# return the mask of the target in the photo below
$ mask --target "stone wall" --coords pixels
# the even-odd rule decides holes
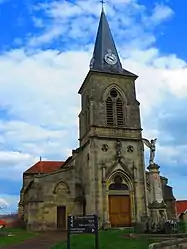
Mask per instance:
[[[57,228],[57,206],[66,206],[66,217],[72,213],[80,213],[79,206],[77,207],[74,201],[75,197],[75,185],[74,168],[67,170],[62,170],[49,174],[41,176],[35,177],[34,181],[28,190],[25,196],[24,217],[27,224],[27,228],[31,230],[53,230]]]
[[[86,100],[87,96],[94,98],[93,105],[93,125],[106,127],[105,99],[106,101],[105,96],[114,86],[121,94],[124,102],[126,102],[124,107],[125,109],[126,124],[125,127],[136,128],[140,128],[140,122],[139,105],[136,101],[135,86],[133,81],[132,83],[132,78],[130,78],[118,75],[112,75],[96,73],[92,73],[89,78],[82,93],[82,106],[84,109],[85,98]]]
[[[141,156],[141,142],[132,140],[121,140],[121,159],[119,163],[116,157],[116,139],[96,139],[95,144],[95,149],[96,153],[95,158],[95,165],[97,165],[97,172],[95,168],[96,177],[98,181],[97,192],[97,197],[99,205],[99,209],[102,210],[102,167],[105,166],[106,178],[110,184],[110,179],[114,173],[120,173],[126,178],[128,175],[129,180],[127,180],[127,183],[132,192],[132,194],[134,197],[132,208],[135,204],[137,208],[136,212],[137,217],[132,217],[140,220],[141,215],[146,212],[145,192],[144,171],[144,167]],[[108,151],[104,152],[102,148],[105,143],[108,147]],[[128,146],[133,146],[133,152],[128,152]],[[134,183],[136,187],[134,188]]]
[[[83,164],[77,168],[81,169],[82,166],[83,183],[86,191],[87,213],[96,213],[99,217],[100,222],[106,215],[106,209],[108,213],[108,194],[107,185],[105,185],[105,181],[109,184],[111,179],[115,173],[121,172],[124,178],[128,178],[128,184],[131,191],[131,203],[133,211],[133,221],[141,221],[141,216],[145,214],[147,210],[147,206],[145,178],[145,173],[144,156],[141,129],[140,113],[139,108],[139,103],[136,99],[135,84],[133,77],[105,73],[90,72],[87,76],[80,90],[82,108],[79,116],[80,120],[80,146],[82,147],[78,157],[79,163],[75,166]],[[116,89],[118,93],[118,97],[122,100],[124,117],[123,127],[107,127],[106,102],[112,88]],[[121,142],[121,158],[116,158],[116,144],[118,138]],[[103,167],[105,168],[106,176],[103,178]],[[133,210],[136,205],[136,212]],[[85,147],[86,143],[90,144]],[[105,147],[109,149],[101,149]]]

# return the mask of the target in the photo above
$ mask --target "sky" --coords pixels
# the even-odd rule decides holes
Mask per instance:
[[[15,212],[18,204],[23,172],[39,160],[40,156],[47,160],[64,160],[71,154],[71,150],[78,147],[78,115],[80,111],[80,97],[77,93],[89,69],[89,62],[91,58],[101,10],[101,3],[97,0],[74,0],[70,1],[36,0],[0,0],[0,180],[1,184],[0,189],[0,213]],[[187,110],[187,39],[185,23],[187,23],[187,1],[165,0],[158,1],[148,0],[107,0],[104,7],[120,56],[124,68],[138,75],[136,82],[137,98],[141,104],[141,111],[143,135],[147,139],[157,138],[156,161],[161,166],[161,174],[169,178],[169,183],[174,189],[174,193],[177,199],[187,199]],[[148,149],[145,153],[147,166]]]

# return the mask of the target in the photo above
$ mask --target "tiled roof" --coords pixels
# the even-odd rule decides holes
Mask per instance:
[[[24,174],[27,173],[49,173],[59,169],[64,165],[64,162],[62,161],[40,161],[38,162],[24,172]]]
[[[7,224],[4,220],[0,220],[0,226],[2,226]]]
[[[178,200],[180,201],[176,201],[176,203],[177,215],[178,215],[185,212],[187,209],[187,200]]]

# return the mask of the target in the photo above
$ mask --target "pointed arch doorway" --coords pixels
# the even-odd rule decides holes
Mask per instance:
[[[127,185],[123,183],[122,177],[118,175],[114,179],[114,183],[112,183],[109,187],[109,216],[110,222],[112,227],[127,227],[131,226],[131,207],[129,189]]]

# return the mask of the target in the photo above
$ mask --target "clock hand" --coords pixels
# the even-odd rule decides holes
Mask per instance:
[[[110,60],[114,61],[114,58],[113,57],[109,57]]]

